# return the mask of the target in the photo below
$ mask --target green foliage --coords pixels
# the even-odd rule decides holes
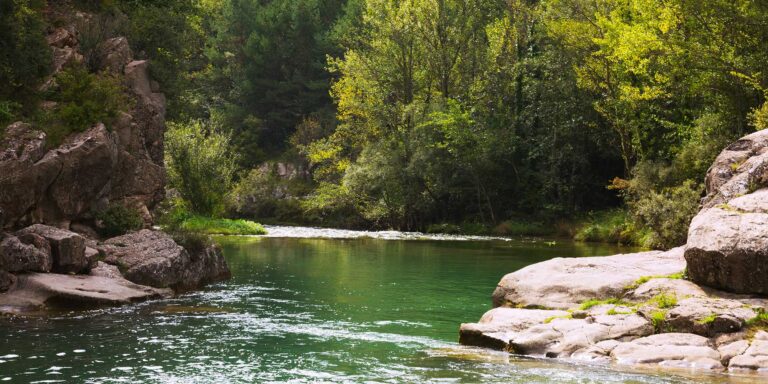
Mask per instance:
[[[102,236],[109,237],[119,236],[129,232],[141,229],[144,224],[141,214],[136,210],[121,204],[112,204],[106,209],[96,214],[96,219],[100,221],[99,231]]]
[[[594,212],[589,214],[585,222],[577,232],[574,237],[577,241],[600,242],[607,242],[626,245],[639,245],[643,243],[643,238],[646,234],[642,231],[637,229],[633,221],[626,211],[619,209],[606,211]]]
[[[702,324],[709,324],[713,322],[717,319],[717,315],[715,314],[711,314],[697,321],[697,323]]]
[[[4,129],[4,125],[13,121],[16,115],[18,110],[21,108],[21,104],[11,101],[0,101],[0,127],[1,125]]]
[[[640,224],[650,230],[650,234],[643,245],[647,247],[665,249],[684,244],[687,239],[687,233],[690,222],[699,209],[700,191],[702,187],[689,180],[678,186],[664,189],[660,192],[651,191],[641,196],[630,204],[634,215]]]
[[[292,223],[311,222],[302,215],[303,212],[298,197],[305,195],[311,191],[311,186],[308,181],[303,179],[302,169],[294,169],[295,174],[282,177],[278,174],[278,168],[282,165],[277,163],[266,163],[262,166],[252,170],[241,178],[234,186],[229,203],[229,210],[234,216],[264,219],[273,219],[283,223]],[[290,167],[292,165],[283,163],[282,166]]]
[[[661,332],[664,325],[666,321],[667,310],[661,309],[653,309],[649,314],[649,318],[653,326],[656,333]]]
[[[649,299],[647,303],[654,305],[658,308],[662,309],[666,309],[671,308],[677,305],[677,299],[674,294],[660,293]]]
[[[426,232],[433,234],[461,234],[461,229],[458,225],[447,223],[442,223],[440,224],[432,224],[427,227]]]
[[[607,304],[621,306],[634,306],[634,304],[627,302],[617,298],[610,298],[602,300],[597,299],[593,299],[583,302],[579,307],[580,310],[588,310],[596,306],[601,305],[605,305]]]
[[[214,244],[210,236],[207,234],[200,232],[188,231],[177,229],[169,231],[169,234],[175,242],[183,247],[191,254],[197,254],[205,251],[206,249]]]
[[[762,130],[768,128],[768,102],[765,102],[760,108],[756,108],[749,116],[752,124],[756,130]]]
[[[552,316],[545,319],[544,319],[543,323],[546,324],[548,324],[557,319],[569,319],[573,318],[573,315],[569,313],[570,314],[557,316]]]
[[[685,279],[687,275],[687,271],[683,271],[681,272],[668,275],[663,275],[643,276],[641,277],[631,284],[624,288],[626,290],[632,290],[637,288],[641,285],[653,279],[661,278],[672,279]]]
[[[73,65],[61,71],[56,77],[57,88],[50,97],[57,103],[53,110],[42,117],[41,123],[48,136],[48,145],[57,146],[71,133],[84,131],[99,122],[104,123],[110,130],[110,125],[122,110],[128,109],[129,100],[125,94],[121,83],[118,77],[107,73],[97,74],[90,73],[83,66]]]
[[[48,72],[51,59],[51,52],[45,40],[45,25],[42,15],[46,2],[41,0],[10,0],[0,2],[0,85],[0,122],[7,121],[15,119],[21,111],[32,112],[37,96],[37,87],[43,78]]]
[[[199,216],[192,216],[183,221],[178,227],[183,231],[209,234],[228,235],[259,235],[266,234],[266,230],[259,224],[251,221],[239,219],[235,220],[229,219],[215,219]]]
[[[237,171],[237,157],[231,150],[229,136],[221,132],[217,128],[199,121],[193,121],[188,123],[169,123],[165,136],[165,156],[169,179],[171,186],[177,189],[182,198],[189,204],[189,209],[196,214],[215,217],[224,213],[226,199],[233,185],[233,180]]]

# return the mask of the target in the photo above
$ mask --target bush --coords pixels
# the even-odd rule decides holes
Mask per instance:
[[[169,232],[169,234],[177,244],[181,245],[184,248],[191,254],[197,254],[205,251],[209,246],[214,245],[209,235],[203,233],[187,231],[178,229]]]
[[[606,242],[624,245],[638,245],[642,244],[645,234],[643,230],[638,230],[627,211],[620,209],[590,213],[574,237],[576,241],[601,242]]]
[[[34,106],[33,102],[37,93],[37,87],[44,76],[48,74],[51,57],[51,51],[45,40],[45,23],[42,16],[42,11],[45,7],[45,2],[38,0],[16,0],[12,1],[0,1],[0,101],[8,100],[30,107]]]
[[[237,159],[230,146],[230,137],[222,133],[218,130],[199,121],[194,121],[187,123],[169,123],[165,136],[165,156],[170,184],[177,189],[180,195],[187,203],[191,212],[205,216],[217,217],[224,213],[226,200],[233,186],[233,179],[237,169]]]
[[[125,206],[121,204],[112,204],[104,211],[97,213],[96,217],[101,223],[100,234],[106,237],[110,237],[119,236],[131,231],[139,230],[143,227],[144,223],[142,216],[139,211]]]
[[[49,145],[56,147],[71,133],[84,131],[99,122],[104,123],[108,129],[121,110],[125,109],[129,102],[129,98],[124,94],[122,85],[117,77],[108,73],[96,74],[89,73],[86,68],[81,65],[73,65],[63,70],[56,76],[57,88],[51,98],[58,103],[53,110],[42,117],[41,125],[47,134]]]
[[[648,229],[650,234],[644,241],[643,246],[651,248],[665,249],[684,244],[687,239],[688,227],[692,219],[698,212],[701,186],[689,180],[676,187],[666,188],[659,192],[653,191],[643,195],[631,203],[632,212],[639,224]]]
[[[426,232],[432,234],[457,234],[461,233],[461,229],[458,225],[446,223],[439,224],[432,224],[427,227]]]
[[[16,117],[17,113],[21,106],[21,105],[17,103],[12,101],[0,100],[0,129],[6,128],[5,125],[13,121]]]
[[[501,236],[543,236],[552,235],[556,233],[555,225],[548,225],[545,223],[531,219],[531,220],[510,219],[499,224],[493,229],[493,234]]]

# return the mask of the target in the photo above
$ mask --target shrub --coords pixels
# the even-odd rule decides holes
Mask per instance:
[[[597,212],[590,213],[574,237],[576,241],[601,242],[607,242],[625,245],[634,245],[641,244],[644,236],[644,231],[637,229],[633,222],[631,217],[625,210],[619,209]]]
[[[170,231],[169,234],[175,242],[183,247],[191,254],[195,254],[200,253],[213,244],[213,243],[209,235],[202,233],[182,230],[176,229],[177,230]]]
[[[461,229],[458,225],[446,223],[439,224],[432,224],[427,227],[426,232],[432,234],[457,234],[461,233]]]
[[[37,93],[37,87],[44,76],[48,74],[51,57],[51,51],[45,40],[45,23],[41,13],[46,5],[44,1],[34,0],[15,0],[13,1],[0,1],[0,100],[8,100],[17,102],[31,107]]]
[[[230,149],[230,137],[213,127],[198,121],[194,121],[187,123],[169,123],[165,136],[165,156],[170,184],[177,189],[182,198],[189,204],[189,209],[196,214],[215,217],[220,215],[224,212],[226,199],[232,188],[234,176],[237,170],[237,157]]]
[[[4,100],[0,100],[0,129],[3,129],[5,125],[11,122],[15,119],[17,113],[21,106],[21,105],[15,102],[11,101]]]
[[[56,76],[57,88],[51,98],[58,103],[52,112],[43,115],[41,124],[48,135],[49,145],[57,146],[71,133],[84,131],[99,121],[108,127],[129,102],[129,98],[124,94],[122,85],[117,77],[108,73],[96,74],[89,73],[83,65],[72,65],[62,71]]]
[[[121,204],[112,204],[105,210],[97,213],[96,217],[101,223],[100,234],[106,237],[110,237],[119,236],[131,231],[139,230],[143,227],[144,223],[142,216],[137,210],[127,207]]]
[[[644,241],[644,247],[664,249],[684,244],[687,238],[688,227],[692,219],[698,211],[701,186],[688,179],[682,185],[664,189],[659,192],[651,191],[639,197],[630,204],[634,216],[639,223],[650,231],[650,235]]]

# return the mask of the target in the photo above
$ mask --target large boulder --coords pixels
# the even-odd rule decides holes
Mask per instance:
[[[531,265],[503,277],[493,294],[493,306],[528,307],[540,307],[558,309],[569,309],[588,299],[603,299],[621,296],[626,289],[642,277],[668,275],[681,272],[686,268],[683,256],[683,248],[676,248],[666,252],[655,251],[630,254],[623,254],[605,257],[565,258],[557,258]]]
[[[689,229],[685,257],[690,278],[697,283],[733,292],[768,294],[768,197],[768,189],[762,188],[768,185],[768,131],[760,131],[747,136],[728,147],[722,152],[708,172],[706,180],[707,192],[702,211],[693,219]]]
[[[4,270],[10,272],[23,272],[27,271],[42,272],[50,272],[53,266],[53,260],[49,243],[42,236],[30,233],[19,237],[13,236],[8,236],[0,242],[0,270]]]
[[[19,236],[25,236],[36,235],[42,237],[49,243],[53,261],[53,271],[59,273],[78,273],[86,271],[90,265],[85,254],[85,239],[76,233],[61,229],[40,224],[36,224],[21,230],[16,234]]]
[[[194,289],[209,283],[227,279],[230,275],[228,267],[218,248],[212,245],[195,250],[191,253],[177,243],[168,235],[160,231],[142,230],[130,234],[109,239],[99,246],[100,251],[106,255],[105,262],[117,266],[123,275],[129,280],[136,283],[161,288],[172,288],[178,291]]]

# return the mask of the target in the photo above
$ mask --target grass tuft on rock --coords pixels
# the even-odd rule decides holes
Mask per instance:
[[[627,302],[617,298],[611,298],[602,300],[598,299],[593,299],[583,302],[578,309],[583,310],[588,310],[596,306],[600,305],[604,305],[608,304],[613,305],[629,306],[633,306],[634,304]]]

